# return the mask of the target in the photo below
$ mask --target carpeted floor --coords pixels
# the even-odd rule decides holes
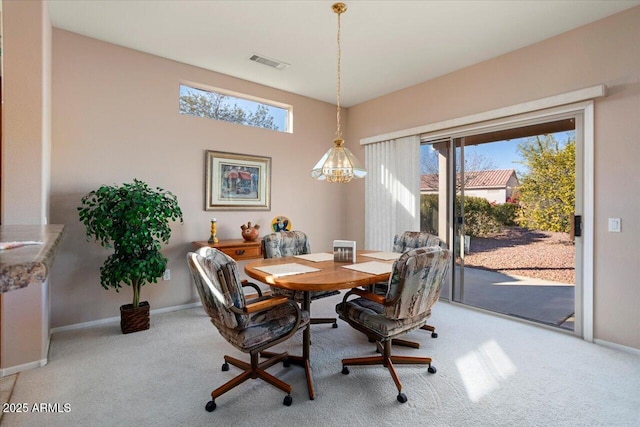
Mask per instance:
[[[430,375],[424,367],[396,366],[409,402],[401,404],[395,400],[397,392],[388,371],[381,367],[352,367],[350,375],[342,375],[340,358],[374,355],[374,348],[363,336],[341,321],[337,330],[327,325],[312,326],[312,362],[317,398],[309,401],[302,368],[277,365],[268,370],[293,386],[293,404],[289,408],[282,404],[284,393],[259,380],[250,380],[217,400],[218,408],[211,414],[203,409],[212,389],[239,373],[236,368],[221,373],[222,356],[227,353],[246,360],[246,355],[235,350],[221,338],[200,307],[152,316],[151,330],[122,336],[119,323],[53,334],[48,366],[20,373],[13,391],[12,403],[26,403],[27,413],[5,412],[0,422],[4,426],[202,426],[206,425],[269,426],[415,426],[640,426],[640,357],[592,344],[564,334],[441,302],[435,306],[429,323],[437,326],[440,338],[433,339],[424,331],[414,331],[406,337],[421,342],[422,349],[394,348],[400,354],[432,356],[438,372]],[[314,301],[312,308],[315,316],[331,315],[339,297]],[[299,355],[301,335],[277,347]],[[50,412],[33,412],[34,406],[46,409]]]

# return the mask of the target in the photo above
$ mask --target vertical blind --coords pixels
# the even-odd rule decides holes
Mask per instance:
[[[418,135],[398,139],[369,144],[365,145],[365,164],[368,172],[365,182],[365,249],[385,251],[391,251],[394,235],[407,231],[420,231],[420,141]]]

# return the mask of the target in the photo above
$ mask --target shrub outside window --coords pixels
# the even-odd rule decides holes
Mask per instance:
[[[219,120],[284,132],[292,132],[291,120],[292,112],[292,106],[236,93],[215,89],[207,90],[180,84],[180,101],[179,112],[183,114]]]

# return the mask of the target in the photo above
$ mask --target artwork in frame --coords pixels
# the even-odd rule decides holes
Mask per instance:
[[[271,157],[263,157],[207,150],[205,154],[205,210],[270,210]]]

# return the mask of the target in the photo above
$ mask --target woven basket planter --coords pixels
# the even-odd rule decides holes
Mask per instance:
[[[121,318],[121,329],[123,334],[126,334],[149,329],[150,325],[150,315],[149,317],[150,308],[149,303],[145,301],[146,302],[140,302],[138,308],[134,309],[132,304],[128,304],[120,306]]]

